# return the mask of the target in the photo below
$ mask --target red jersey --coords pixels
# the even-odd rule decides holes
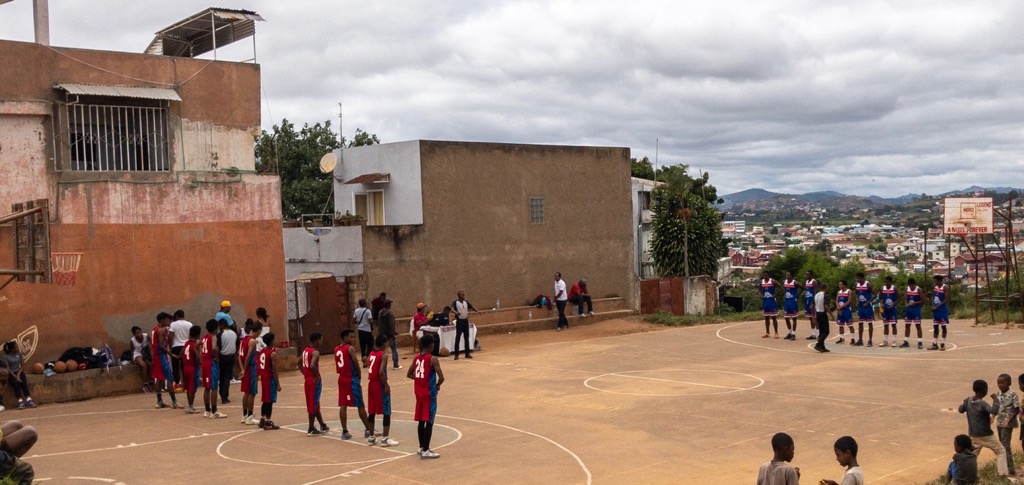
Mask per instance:
[[[151,333],[150,339],[151,345],[151,351],[152,357],[154,362],[158,362],[159,353],[162,349],[161,343],[158,339],[160,324],[154,327]]]
[[[198,363],[195,358],[194,350],[197,342],[189,339],[184,345],[181,354],[181,358],[182,364],[186,369],[193,368],[198,365]]]
[[[273,354],[277,350],[273,347],[267,347],[257,353],[257,369],[258,373],[261,378],[270,379],[273,375],[273,364],[272,360]]]
[[[387,372],[383,367],[384,355],[385,355],[383,350],[379,351],[371,351],[367,359],[367,373],[369,381],[380,381],[382,372]]]
[[[302,373],[306,380],[314,380],[319,377],[318,361],[314,359],[315,348],[311,347],[308,347],[303,350],[301,357],[302,367]]]
[[[339,383],[343,380],[351,380],[352,376],[352,365],[349,354],[349,348],[352,347],[348,344],[343,344],[336,347],[334,353],[336,367],[336,371],[339,375]]]
[[[213,340],[215,336],[211,334],[208,334],[203,336],[200,342],[200,353],[201,359],[204,364],[213,362],[215,342]]]
[[[429,396],[436,393],[436,377],[431,364],[432,354],[417,354],[414,359],[413,363],[414,389],[416,396]]]
[[[251,336],[247,335],[241,339],[241,341],[238,352],[240,361],[244,363],[246,361],[248,349],[248,345],[252,338]]]

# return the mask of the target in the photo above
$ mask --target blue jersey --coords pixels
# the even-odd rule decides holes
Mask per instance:
[[[933,310],[933,323],[940,324],[948,323],[948,307],[946,297],[946,291],[947,287],[944,284],[941,286],[933,288],[933,296],[932,301],[934,309]]]
[[[857,314],[860,322],[868,322],[873,321],[874,313],[871,303],[873,297],[869,282],[862,283],[855,283],[855,289],[857,301]]]
[[[852,324],[852,312],[850,306],[846,306],[838,310],[837,317],[837,323],[847,325]],[[840,290],[837,293],[837,303],[840,305],[850,303],[850,289]]]
[[[785,289],[785,300],[792,300],[796,301],[798,297],[800,290],[795,280],[786,280],[783,285]]]
[[[816,291],[816,279],[805,280],[804,291],[804,303],[805,315],[809,317],[814,317],[815,313],[814,308],[814,295]]]
[[[760,292],[762,299],[762,312],[764,316],[777,316],[778,312],[778,305],[775,299],[776,282],[770,278],[767,280],[762,279],[760,283]]]
[[[784,280],[783,284],[785,293],[784,298],[783,310],[786,317],[796,317],[799,313],[799,304],[798,299],[800,290],[795,280]]]
[[[883,286],[880,290],[881,305],[882,311],[883,323],[897,323],[897,314],[898,292],[895,286]]]
[[[920,302],[922,301],[921,292],[921,287],[918,286],[913,288],[908,286],[906,289],[905,296],[907,304],[905,308],[905,319],[906,323],[921,323],[921,307]],[[915,305],[911,305],[911,303],[918,303]]]

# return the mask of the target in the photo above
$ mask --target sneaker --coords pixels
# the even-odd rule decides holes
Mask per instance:
[[[380,442],[380,446],[383,447],[397,446],[400,443],[396,440],[393,440],[388,437],[383,437]]]
[[[155,408],[160,409],[165,408],[166,406],[162,401],[158,401],[155,406]],[[19,407],[21,407],[20,404],[19,402]]]
[[[946,350],[945,343],[942,343],[940,346],[940,351],[944,351]]]
[[[811,335],[805,338],[807,339],[804,340],[815,340],[818,338],[816,337],[817,336]]]
[[[185,414],[195,414],[196,412],[193,406],[186,406],[185,410],[184,411]]]
[[[588,312],[588,316],[592,316],[590,317],[594,316],[594,312],[593,311],[589,311],[591,312]]]
[[[307,430],[307,436],[310,437],[317,437],[326,434],[326,432],[315,428],[311,428]]]
[[[24,409],[26,406],[25,402],[23,400],[19,400],[17,406],[18,409]]]
[[[457,361],[459,359],[459,355],[457,354],[455,354],[453,360]],[[557,330],[555,331],[561,331],[559,330],[561,329]]]
[[[206,418],[210,418],[212,417],[212,413],[209,411],[205,411],[203,417]]]
[[[403,367],[402,365],[398,364],[397,364],[392,368],[395,369],[402,369]]]
[[[37,406],[36,404],[31,397],[28,397],[26,402],[26,406],[30,408],[33,408]]]
[[[440,457],[441,456],[437,453],[429,449],[424,451],[420,454],[420,458],[423,459],[436,459]]]
[[[881,347],[887,347],[889,346],[888,341],[884,341],[878,346]]]
[[[368,438],[375,435],[374,434],[372,430],[367,429],[365,430],[364,431],[364,438]]]
[[[272,422],[274,421],[265,421],[265,422],[262,426],[263,431],[264,430],[277,430],[281,428],[277,425]]]
[[[474,358],[471,353],[466,353],[465,357],[468,359],[472,359]]]
[[[260,419],[256,418],[252,415],[250,415],[245,423],[247,425],[256,425],[260,424]]]
[[[920,350],[923,349],[923,344],[922,342],[918,342],[917,348]]]
[[[936,345],[938,344],[933,343],[928,349],[929,350],[937,350],[940,348]]]
[[[323,434],[327,434],[328,433],[330,429],[326,424],[322,424],[320,429]]]
[[[377,441],[376,436],[371,436],[367,438],[367,442],[369,446],[373,446],[375,445]]]
[[[240,384],[241,382],[241,380],[233,378],[232,380],[231,378],[230,384]]]
[[[562,330],[562,328],[560,327],[556,327],[556,332],[561,332]]]
[[[423,451],[422,449],[418,449],[416,453],[417,453],[418,456],[422,457]]]
[[[183,407],[184,406],[179,405],[176,401],[172,401],[171,406],[172,409],[179,409]]]
[[[241,417],[240,422],[240,424],[248,424],[249,416],[243,414]]]
[[[903,343],[899,345],[899,348],[909,348],[910,346],[909,342],[908,341],[904,341]]]
[[[210,417],[214,419],[221,419],[226,418],[229,416],[227,414],[223,413],[219,412],[211,413]]]
[[[353,437],[352,436],[348,431],[343,431],[341,435],[341,439],[345,440],[349,440]]]
[[[867,347],[873,347],[873,344],[871,340],[869,340],[866,346]]]
[[[230,400],[226,398],[222,398],[220,402],[220,404],[228,404],[231,402]]]

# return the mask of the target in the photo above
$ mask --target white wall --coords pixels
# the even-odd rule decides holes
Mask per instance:
[[[343,214],[347,211],[355,213],[354,194],[371,190],[383,190],[384,204],[384,225],[423,225],[423,211],[420,145],[419,141],[408,141],[342,149],[335,152],[339,161],[334,173],[335,179],[335,211]],[[345,181],[366,173],[390,173],[390,182],[385,184],[344,184]]]
[[[363,274],[363,255],[361,226],[339,226],[341,227],[320,228],[320,235],[313,233],[314,229],[298,228],[283,228],[284,251],[286,259],[286,278],[292,278],[304,272],[328,272],[340,277]]]

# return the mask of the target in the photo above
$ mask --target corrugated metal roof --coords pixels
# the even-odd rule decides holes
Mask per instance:
[[[62,83],[56,85],[56,88],[64,90],[69,94],[137,98],[174,101],[183,101],[175,90],[167,88],[137,87]]]
[[[388,183],[390,180],[390,173],[370,173],[361,175],[344,182],[346,184],[359,184],[382,183]]]
[[[196,57],[215,49],[255,35],[255,21],[265,21],[260,15],[253,11],[218,8],[208,8],[155,33],[155,38],[144,52],[148,54],[181,57]]]

